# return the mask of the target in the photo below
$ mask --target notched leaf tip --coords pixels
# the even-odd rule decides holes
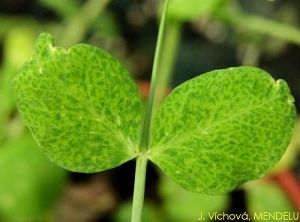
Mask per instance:
[[[280,86],[280,84],[282,80],[280,79],[279,79],[275,81],[275,86],[279,88]]]
[[[41,33],[38,37],[36,41],[36,51],[38,51],[46,49],[52,48],[54,43],[54,39],[53,36],[48,33]]]
[[[50,56],[54,53],[59,49],[61,48],[57,47],[54,47],[54,38],[51,34],[47,33],[41,33],[37,39],[36,42],[35,51],[35,55],[41,57],[45,57]]]
[[[292,97],[288,99],[288,103],[292,105],[293,103],[294,105],[295,99]]]
[[[288,84],[283,80],[281,79],[279,79],[275,81],[275,87],[282,92],[281,93],[281,94],[286,96],[287,98],[287,103],[291,105],[293,105],[295,101],[294,97],[291,94]]]

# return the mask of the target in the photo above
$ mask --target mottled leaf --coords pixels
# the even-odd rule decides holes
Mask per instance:
[[[175,89],[166,99],[158,111],[154,121],[154,127],[149,158],[155,163],[168,175],[187,190],[212,194],[228,192],[246,181],[259,178],[266,174],[281,157],[290,141],[295,121],[296,114],[293,98],[286,83],[281,80],[275,82],[271,76],[258,68],[246,67],[240,67],[214,71],[202,75],[184,83]]]
[[[95,172],[115,167],[135,157],[138,149],[139,134],[141,122],[142,105],[136,86],[123,66],[108,53],[96,47],[85,44],[78,44],[67,50],[62,48],[52,46],[53,38],[48,34],[42,33],[37,41],[35,53],[32,60],[28,62],[14,80],[14,88],[19,110],[37,142],[52,160],[61,166],[72,171],[85,172]]]

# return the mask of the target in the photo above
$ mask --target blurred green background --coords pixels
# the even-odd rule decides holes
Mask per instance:
[[[131,205],[134,176],[134,162],[127,163],[115,169],[95,174],[83,174],[67,172],[51,163],[40,151],[19,117],[11,90],[11,81],[26,60],[31,57],[35,40],[40,32],[49,32],[56,38],[56,45],[67,47],[79,42],[86,42],[105,49],[121,60],[137,81],[143,95],[147,95],[157,34],[157,29],[161,7],[161,0],[0,0],[0,194],[0,222],[21,221],[48,221],[77,222],[112,221],[121,222],[130,221]],[[163,96],[167,87],[172,88],[186,80],[210,70],[243,65],[257,66],[271,73],[276,79],[281,78],[286,80],[290,86],[295,97],[297,107],[300,111],[300,1],[286,0],[171,0],[168,17],[161,64],[159,70],[159,87],[157,93],[157,104]],[[185,191],[167,178],[155,167],[150,164],[148,169],[144,215],[144,222],[188,222],[197,221],[201,214],[205,215],[209,212],[246,213],[251,215],[255,212],[296,212],[300,210],[300,122],[298,121],[292,142],[281,161],[270,174],[261,180],[248,183],[227,195],[219,196],[211,196],[196,194]]]

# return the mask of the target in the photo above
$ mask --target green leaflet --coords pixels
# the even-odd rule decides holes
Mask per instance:
[[[187,190],[211,194],[224,193],[233,189],[246,181],[259,178],[272,168],[276,162],[280,159],[290,140],[295,121],[296,112],[292,97],[286,83],[281,80],[275,82],[267,73],[257,68],[247,67],[240,67],[214,71],[205,74],[186,82],[175,89],[165,100],[155,117],[149,158],[156,164],[169,176]]]
[[[67,50],[52,46],[53,38],[48,34],[42,33],[37,40],[35,53],[32,60],[26,63],[21,72],[15,79],[13,83],[19,110],[37,142],[51,159],[59,165],[72,171],[85,172],[95,172],[112,168],[117,166],[135,157],[138,149],[142,109],[141,100],[136,86],[123,66],[107,52],[93,46],[85,44],[78,44]]]
[[[228,192],[246,181],[259,178],[272,168],[284,152],[290,140],[295,120],[296,112],[288,86],[283,80],[275,81],[264,71],[251,67],[240,67],[210,72],[188,81],[175,89],[166,99],[155,116],[150,148],[146,155],[175,181],[188,190],[210,194],[216,194]],[[41,34],[36,44],[36,49],[33,59],[26,63],[21,72],[14,80],[14,87],[19,110],[37,142],[52,160],[66,169],[81,172],[95,172],[115,167],[137,156],[139,152],[142,105],[137,88],[127,72],[117,60],[102,50],[86,44],[78,44],[67,50],[52,46],[52,37],[48,34]]]

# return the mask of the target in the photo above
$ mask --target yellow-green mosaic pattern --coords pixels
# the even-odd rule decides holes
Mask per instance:
[[[291,137],[296,115],[293,98],[286,83],[281,80],[275,81],[265,72],[257,68],[247,67],[240,67],[214,71],[205,74],[186,82],[175,89],[165,100],[155,117],[150,154],[150,159],[161,168],[164,172],[187,190],[212,194],[223,193],[231,190],[248,180],[259,178],[269,171],[280,158],[287,147]]]
[[[228,192],[246,181],[259,178],[268,172],[281,157],[290,140],[296,116],[294,100],[286,83],[282,80],[276,81],[264,71],[251,67],[240,67],[210,72],[186,82],[175,89],[165,100],[155,116],[150,148],[146,156],[161,168],[171,178],[188,190],[211,194]],[[27,125],[38,143],[52,160],[67,169],[80,172],[97,172],[115,167],[137,156],[141,142],[142,103],[137,88],[127,72],[117,60],[101,49],[85,44],[78,44],[68,50],[52,46],[53,38],[48,34],[42,34],[37,41],[36,49],[33,59],[26,64],[13,83],[19,109]]]
[[[52,160],[61,166],[72,171],[85,172],[95,172],[115,167],[135,157],[138,150],[138,146],[142,112],[142,103],[136,86],[123,66],[108,53],[96,47],[85,44],[78,44],[67,50],[62,48],[53,47],[53,37],[43,32],[37,40],[35,53],[33,59],[26,64],[13,83],[19,110],[37,142]]]

